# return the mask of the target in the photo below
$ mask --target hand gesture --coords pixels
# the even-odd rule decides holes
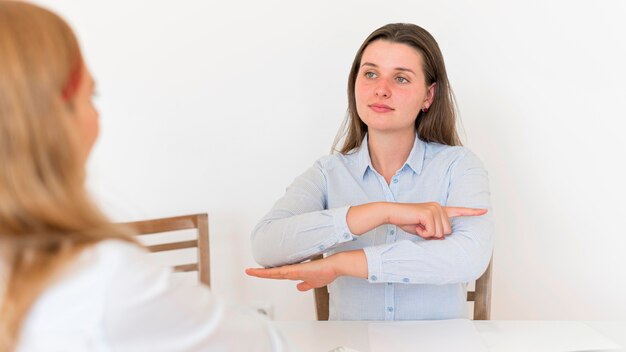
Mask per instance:
[[[306,291],[311,289],[325,286],[335,280],[339,276],[332,263],[331,257],[321,259],[303,263],[265,269],[261,268],[250,268],[245,270],[246,274],[261,278],[285,280],[283,279],[303,281],[296,286],[299,291]]]
[[[454,217],[465,216],[479,216],[487,213],[487,209],[482,209],[458,207],[443,207],[434,201],[429,203],[399,203],[393,204],[394,210],[389,219],[389,223],[397,225],[406,232],[417,235],[425,239],[443,239],[445,235],[449,235],[452,231],[449,219]]]
[[[298,291],[306,291],[311,289],[325,286],[331,283],[339,276],[348,276],[366,279],[368,274],[367,267],[367,261],[363,250],[352,250],[334,254],[325,258],[308,262],[266,269],[260,268],[250,268],[245,271],[247,275],[263,278],[285,280],[297,280],[301,281],[297,286]]]

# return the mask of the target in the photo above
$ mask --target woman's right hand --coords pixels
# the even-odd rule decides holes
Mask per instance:
[[[487,213],[487,209],[442,206],[436,202],[422,203],[402,203],[376,202],[350,207],[347,216],[348,226],[353,234],[360,235],[384,224],[393,224],[407,232],[421,237],[425,239],[443,239],[445,235],[451,234],[450,218],[462,216],[479,216]]]
[[[388,223],[396,225],[403,229],[404,231],[421,237],[425,239],[442,239],[447,235],[451,234],[452,231],[449,219],[454,217],[467,216],[479,216],[487,213],[487,209],[441,206],[439,203],[433,202],[427,203],[389,203],[391,210]]]

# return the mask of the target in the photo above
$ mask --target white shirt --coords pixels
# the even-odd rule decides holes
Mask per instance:
[[[92,246],[79,255],[58,280],[48,287],[35,303],[24,321],[17,350],[21,352],[86,351],[169,351],[284,351],[281,340],[269,322],[255,312],[249,312],[226,304],[212,294],[209,289],[200,285],[191,285],[169,270],[161,268],[144,250],[132,244],[114,240],[108,240]]]

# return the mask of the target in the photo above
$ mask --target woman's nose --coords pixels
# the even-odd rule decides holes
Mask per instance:
[[[381,82],[376,86],[375,91],[376,96],[382,98],[386,98],[390,97],[391,93],[391,92],[386,82]]]

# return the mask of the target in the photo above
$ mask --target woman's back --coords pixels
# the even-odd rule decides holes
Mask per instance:
[[[16,351],[238,351],[271,351],[280,350],[280,340],[267,322],[255,313],[236,309],[217,299],[206,287],[190,284],[169,270],[159,267],[146,252],[135,245],[117,240],[108,240],[87,248],[74,259],[54,280],[34,304],[25,319]]]
[[[281,345],[270,325],[258,316],[229,306],[216,299],[206,287],[185,283],[152,261],[136,243],[128,229],[112,224],[93,204],[84,187],[86,162],[98,134],[98,113],[92,101],[95,83],[73,31],[59,16],[48,10],[25,2],[0,0],[0,162],[0,351],[282,351]]]

